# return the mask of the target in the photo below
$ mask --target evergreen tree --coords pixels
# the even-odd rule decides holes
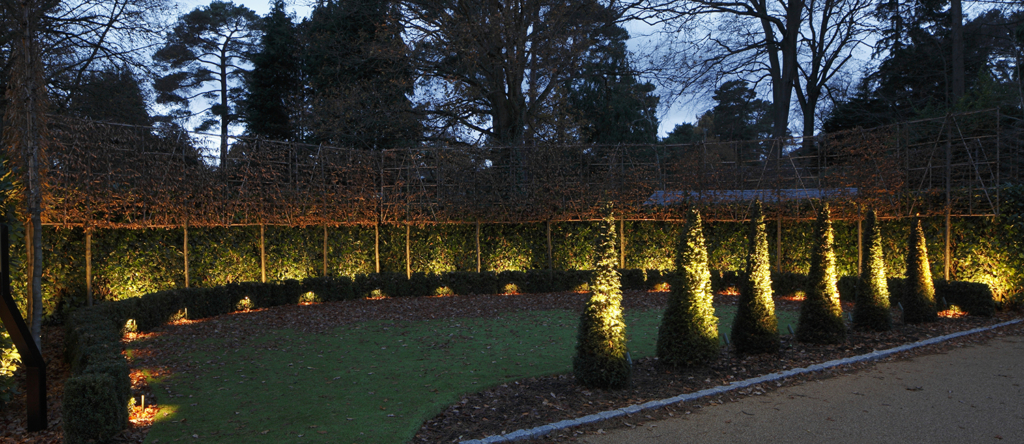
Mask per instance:
[[[421,126],[410,99],[413,93],[414,74],[407,47],[402,36],[404,28],[400,21],[401,15],[396,3],[385,0],[358,1],[354,0],[327,0],[316,6],[306,26],[305,66],[313,94],[311,98],[311,142],[366,149],[380,149],[411,146],[421,139]]]
[[[246,7],[223,1],[214,0],[207,6],[199,7],[179,18],[173,29],[167,36],[165,45],[156,51],[153,57],[166,74],[154,81],[157,103],[177,107],[173,112],[175,117],[203,116],[201,123],[196,127],[196,131],[207,131],[219,125],[220,131],[220,160],[228,159],[228,135],[230,125],[239,119],[239,103],[243,95],[241,82],[248,57],[257,38],[255,23],[258,19],[256,13]],[[195,98],[202,98],[209,106],[196,113],[192,112]]]
[[[843,342],[846,338],[846,327],[842,315],[842,308],[840,304],[835,265],[836,261],[833,249],[834,235],[831,222],[829,205],[825,203],[819,212],[814,231],[814,244],[812,250],[809,277],[810,287],[802,304],[796,338],[802,342],[825,344],[833,344]]]
[[[689,221],[678,241],[675,263],[678,277],[671,285],[671,292],[668,303],[659,331],[657,342],[657,354],[661,362],[671,365],[685,367],[701,365],[715,358],[719,351],[717,319],[714,313],[713,298],[707,252],[703,234],[701,217],[699,211],[693,210]]]
[[[935,292],[930,269],[925,238],[920,220],[916,218],[914,227],[911,231],[908,250],[905,291],[902,300],[904,311],[904,321],[908,323],[918,323],[935,321],[937,317],[937,309],[934,297]]]
[[[285,12],[285,4],[283,0],[275,0],[269,13],[259,21],[259,27],[263,32],[257,51],[251,57],[253,69],[245,74],[246,96],[242,104],[242,113],[249,134],[273,140],[297,140],[298,136],[294,115],[301,99],[302,79],[299,53],[300,47],[296,28],[291,17]]]
[[[876,211],[872,210],[868,213],[864,233],[863,245],[867,247],[867,253],[858,284],[858,294],[853,315],[853,321],[856,326],[877,331],[886,331],[892,329],[892,321],[884,258],[882,248],[880,228],[877,219]]]
[[[573,372],[577,382],[587,387],[604,388],[624,388],[629,384],[631,369],[630,364],[627,360],[626,337],[626,327],[622,312],[620,280],[617,268],[619,258],[616,251],[616,231],[612,208],[609,203],[605,209],[605,215],[600,225],[596,248],[596,268],[594,272],[594,279],[590,286],[592,294],[580,319],[576,349],[576,354],[573,360]]]
[[[718,103],[706,113],[713,115],[713,127],[709,132],[720,141],[748,141],[770,137],[772,130],[771,102],[756,98],[756,92],[743,80],[732,80],[724,83],[714,91],[713,99]]]
[[[80,87],[72,91],[69,98],[67,111],[74,115],[94,120],[140,126],[148,126],[152,124],[148,111],[144,93],[133,72],[128,67],[112,67],[105,70],[84,75]]]
[[[610,25],[603,39],[590,49],[578,76],[569,81],[569,103],[583,121],[584,142],[603,144],[629,144],[652,143],[657,141],[658,120],[656,114],[659,97],[653,94],[655,87],[650,83],[639,83],[635,77],[633,68],[629,62],[626,42],[630,34],[619,25]]]
[[[778,351],[780,344],[771,283],[767,235],[761,201],[756,201],[751,221],[751,232],[748,247],[748,257],[745,280],[743,284],[732,331],[733,343],[737,352],[743,354],[774,353]]]

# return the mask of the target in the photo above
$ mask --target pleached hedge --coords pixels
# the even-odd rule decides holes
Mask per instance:
[[[185,287],[184,230],[180,229],[100,230],[92,233],[93,297],[98,301],[120,300],[168,289]],[[547,224],[480,224],[480,268],[484,271],[522,271],[547,269],[550,263],[554,270],[589,270],[592,266],[596,222],[553,222],[551,226],[551,259],[548,255]],[[999,302],[1024,289],[1024,258],[1005,225],[986,218],[965,218],[952,221],[951,279],[988,284]],[[207,287],[261,280],[260,227],[188,228],[189,287]],[[72,308],[86,304],[85,237],[84,230],[44,227],[44,311],[47,318],[57,322]],[[477,272],[476,224],[409,226],[410,271],[424,273]],[[324,227],[264,227],[267,281],[324,277]],[[683,222],[649,221],[625,221],[625,268],[673,271],[674,248]],[[375,226],[327,227],[327,276],[337,277],[376,273]],[[712,222],[704,225],[711,270],[742,271],[746,260],[743,253],[747,235],[744,222]],[[809,272],[811,221],[783,221],[782,232],[782,266],[785,274],[799,276]],[[908,222],[888,219],[880,222],[886,269],[890,278],[904,278]],[[406,225],[379,225],[380,272],[406,274]],[[837,275],[857,275],[857,222],[835,221],[834,226]],[[933,277],[943,277],[943,220],[936,218],[923,220]],[[12,232],[12,270],[14,294],[21,299],[25,293],[22,237]],[[777,221],[767,221],[770,263],[776,269]]]

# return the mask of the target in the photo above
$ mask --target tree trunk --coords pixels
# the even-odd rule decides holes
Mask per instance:
[[[952,50],[952,101],[951,106],[955,106],[958,101],[962,98],[965,92],[965,75],[962,21],[962,7],[961,0],[951,0]]]
[[[41,277],[42,273],[41,217],[42,205],[41,152],[44,148],[46,129],[44,120],[46,101],[45,87],[35,30],[37,23],[47,7],[32,0],[5,0],[2,4],[7,16],[14,18],[11,64],[12,68],[7,92],[8,106],[5,118],[4,140],[10,155],[17,161],[16,166],[21,172],[25,189],[24,197],[28,218],[25,228],[27,261],[27,270],[31,275],[27,294],[29,326],[36,345],[41,349],[40,332],[42,313]]]
[[[227,91],[227,62],[226,43],[222,48],[221,54],[220,73],[221,99],[222,113],[220,117],[220,165],[221,173],[226,175],[227,171],[228,133],[229,117],[229,113]]]

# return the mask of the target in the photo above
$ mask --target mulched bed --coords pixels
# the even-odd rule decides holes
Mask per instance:
[[[915,326],[897,323],[893,331],[882,333],[851,331],[846,344],[827,346],[800,344],[785,334],[780,354],[738,357],[724,349],[717,361],[702,369],[679,370],[660,365],[655,357],[635,361],[632,388],[617,391],[588,390],[574,384],[570,374],[525,379],[466,396],[434,418],[427,420],[412,442],[450,442],[510,432],[604,411],[688,393],[759,375],[893,347],[918,340],[992,324],[1017,317],[1012,313],[1001,313],[993,318],[942,318],[937,322]],[[284,329],[325,334],[340,325],[367,320],[407,321],[461,317],[498,317],[510,312],[558,309],[582,310],[589,294],[574,293],[522,295],[491,295],[361,300],[303,306],[287,306],[226,315],[202,321],[170,325],[151,333],[180,344],[193,344],[187,349],[142,351],[132,367],[161,366],[172,372],[182,370],[172,363],[188,361],[171,357],[203,349],[194,338],[243,338],[273,329]],[[70,375],[61,358],[63,331],[56,327],[44,329],[44,350],[48,365],[50,428],[45,432],[25,433],[24,395],[18,397],[0,413],[0,443],[63,443],[60,427],[60,398],[62,383]],[[721,397],[659,409],[560,432],[535,442],[565,442],[585,433],[597,433],[617,427],[635,427],[647,422],[689,412],[700,407],[759,393],[804,380],[831,376],[874,365],[863,363],[740,390]],[[1024,326],[1016,325],[911,351],[890,359],[900,359],[924,353],[933,353],[1005,334],[1024,335]],[[667,301],[666,292],[625,292],[623,303],[625,309],[661,309]],[[136,443],[143,441],[150,422],[142,417],[115,441]],[[146,394],[147,404],[160,401],[142,381],[134,381],[137,395]],[[782,310],[798,310],[800,302],[787,298],[776,298],[776,308]],[[231,329],[221,328],[221,317],[245,317],[249,322],[235,323]],[[716,295],[716,304],[736,304],[736,295]]]

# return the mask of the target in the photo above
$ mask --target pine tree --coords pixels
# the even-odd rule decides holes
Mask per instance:
[[[672,283],[669,301],[659,331],[657,343],[657,355],[662,362],[675,366],[686,367],[702,365],[716,357],[719,352],[717,318],[714,314],[713,298],[707,252],[703,234],[701,217],[699,211],[693,210],[689,221],[683,233],[679,238],[675,262],[678,278]]]
[[[908,323],[915,323],[930,322],[937,319],[937,310],[934,296],[935,292],[930,270],[924,233],[919,219],[917,219],[910,235],[907,264],[905,292],[902,299],[904,311],[904,321]]]
[[[771,283],[767,236],[762,206],[758,200],[755,205],[751,223],[751,231],[745,280],[743,286],[732,331],[733,343],[737,352],[743,354],[774,353],[778,351],[780,344]]]
[[[846,327],[842,315],[842,308],[840,304],[835,264],[836,260],[833,249],[834,235],[831,222],[829,205],[825,203],[819,212],[814,231],[814,244],[812,250],[809,278],[810,287],[802,304],[796,338],[802,342],[825,344],[842,343],[846,338]]]
[[[259,26],[263,32],[257,52],[251,56],[252,70],[245,74],[246,96],[242,104],[242,112],[249,134],[275,140],[295,140],[299,138],[294,115],[297,111],[297,102],[301,101],[302,79],[298,35],[295,25],[285,9],[284,0],[275,0],[268,15],[260,19]]]
[[[590,286],[592,294],[581,317],[576,348],[576,355],[573,360],[573,372],[577,382],[587,387],[604,388],[624,388],[629,384],[631,370],[626,354],[626,327],[621,308],[621,290],[617,264],[615,222],[610,204],[605,207],[605,215],[600,225],[597,242],[596,255],[597,262],[593,281]]]
[[[892,321],[884,258],[882,248],[880,228],[877,219],[876,211],[872,210],[868,213],[864,233],[863,245],[867,247],[867,254],[858,283],[859,287],[853,315],[854,326],[871,329],[877,331],[886,331],[892,329]]]

